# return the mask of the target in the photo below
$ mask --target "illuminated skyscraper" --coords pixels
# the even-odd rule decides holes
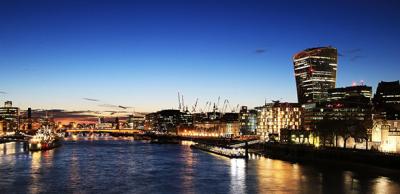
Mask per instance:
[[[332,47],[321,47],[317,48],[313,48],[307,49],[298,53],[294,55],[293,59],[295,76],[297,89],[298,103],[303,104],[313,102],[317,102],[326,99],[328,93],[328,89],[335,88],[336,82],[337,60],[337,49]]]

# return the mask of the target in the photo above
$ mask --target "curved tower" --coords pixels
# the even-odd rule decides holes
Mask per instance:
[[[314,48],[307,49],[298,53],[294,55],[293,59],[295,76],[297,89],[298,102],[301,104],[313,102],[318,102],[326,99],[328,93],[327,90],[335,87],[336,83],[337,59],[337,49],[332,47],[320,47]]]

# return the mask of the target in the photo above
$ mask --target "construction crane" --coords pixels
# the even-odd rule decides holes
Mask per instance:
[[[206,108],[206,112],[209,112],[212,105],[211,101],[208,101],[208,104]]]
[[[185,107],[183,94],[182,96],[181,94],[182,102],[182,111],[185,111]]]
[[[207,107],[209,102],[207,100],[206,103],[204,107],[202,108],[201,112],[207,112]]]
[[[179,106],[178,104],[178,109],[181,110],[181,105],[180,94],[178,90],[178,102]]]
[[[220,97],[219,95],[216,107],[214,103],[214,111],[218,111],[220,102]]]
[[[228,99],[225,99],[223,104],[222,108],[221,112],[222,110],[222,113],[224,113],[228,107],[229,103]]]
[[[197,106],[198,102],[198,98],[197,98],[194,105],[193,105],[192,109],[192,113],[195,113],[196,111]]]
[[[237,105],[233,110],[232,108],[232,112],[237,112],[239,109],[239,104],[237,104]]]

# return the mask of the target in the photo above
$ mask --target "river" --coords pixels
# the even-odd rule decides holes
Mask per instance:
[[[252,155],[248,161],[241,159],[230,159],[198,150],[193,150],[187,145],[178,145],[154,144],[128,139],[113,139],[111,140],[87,140],[65,141],[62,147],[44,152],[26,152],[22,143],[12,143],[0,144],[0,193],[164,193],[277,193],[400,193],[400,179],[397,174],[383,175],[376,170],[365,169],[349,170],[339,165],[318,165],[293,163],[256,156]]]

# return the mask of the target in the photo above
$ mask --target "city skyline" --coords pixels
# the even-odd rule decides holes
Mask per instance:
[[[293,65],[293,55],[307,48],[331,45],[339,50],[336,87],[345,87],[361,80],[375,90],[379,81],[391,81],[398,80],[399,67],[396,59],[400,14],[395,11],[397,2],[360,1],[328,3],[310,1],[293,3],[285,5],[255,1],[245,6],[237,1],[226,1],[222,3],[200,2],[185,3],[181,2],[162,3],[153,1],[149,3],[120,1],[114,4],[104,1],[89,5],[84,2],[50,2],[44,1],[34,2],[11,1],[1,3],[0,14],[4,28],[1,32],[0,65],[5,73],[0,78],[0,103],[11,99],[15,105],[24,109],[31,107],[35,109],[100,110],[118,109],[107,105],[135,107],[136,111],[149,112],[167,108],[178,108],[178,101],[176,95],[178,91],[184,95],[185,103],[190,106],[199,98],[200,107],[207,101],[216,102],[220,95],[222,101],[227,98],[231,103],[253,107],[263,104],[265,99],[297,102]]]

